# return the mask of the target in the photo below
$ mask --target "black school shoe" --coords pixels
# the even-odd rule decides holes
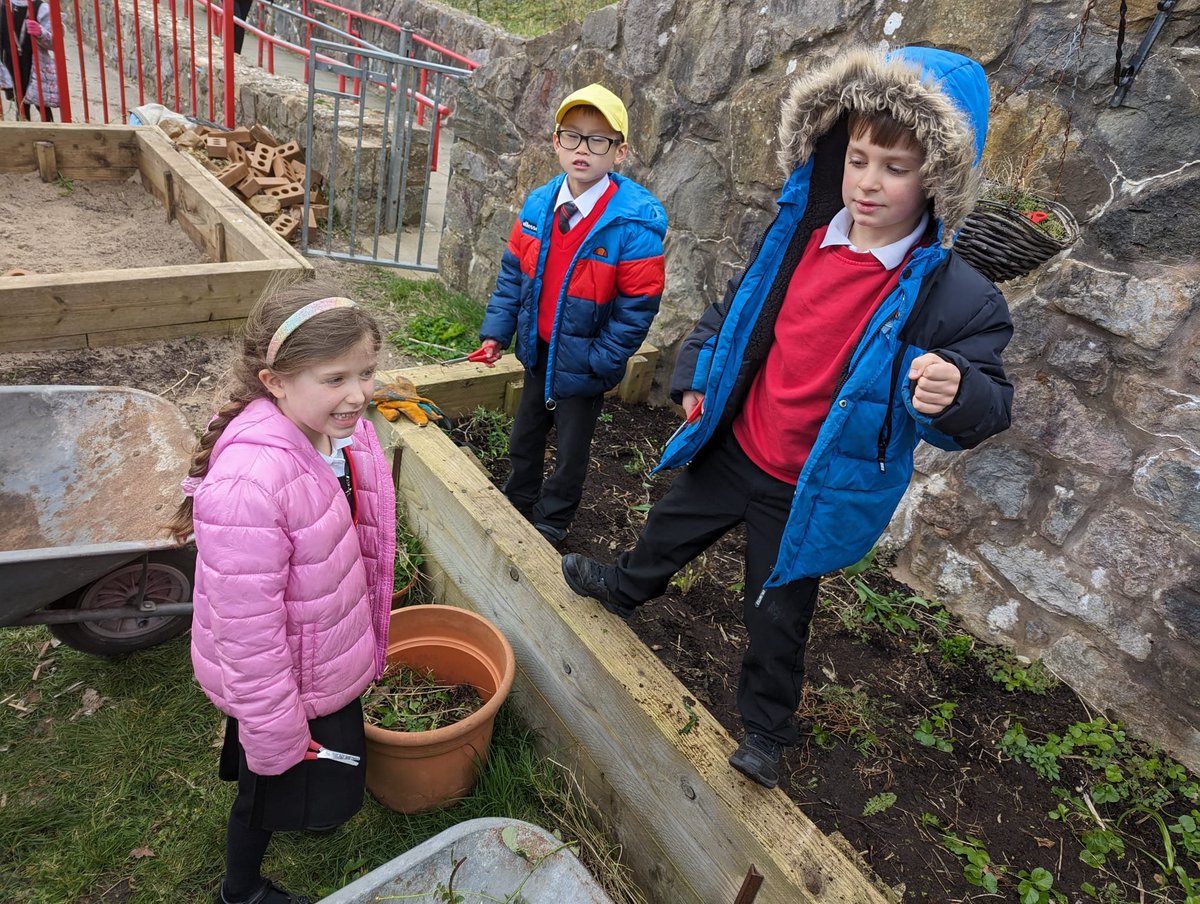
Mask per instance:
[[[539,533],[556,549],[565,541],[568,535],[568,531],[545,523],[537,522],[533,525]]]
[[[234,900],[229,899],[225,894],[224,881],[222,881],[217,898],[217,904],[312,904],[307,896],[294,895],[280,888],[268,879],[264,879],[262,885],[246,898]]]
[[[782,756],[782,745],[774,741],[754,733],[748,733],[729,760],[729,764],[754,781],[767,788],[775,788],[780,778],[780,764]]]
[[[595,599],[609,612],[623,619],[627,619],[635,613],[636,607],[625,605],[614,598],[607,586],[604,576],[604,565],[576,553],[568,553],[562,560],[562,570],[564,578],[570,589],[578,595]]]

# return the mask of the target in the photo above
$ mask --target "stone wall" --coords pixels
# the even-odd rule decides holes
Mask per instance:
[[[703,0],[623,0],[549,36],[521,42],[469,25],[445,25],[447,10],[413,0],[393,0],[392,18],[427,21],[487,61],[457,103],[442,274],[448,283],[482,300],[490,293],[507,235],[522,197],[556,171],[549,140],[555,104],[570,90],[597,79],[616,91],[630,107],[632,155],[623,170],[655,191],[669,212],[666,295],[650,338],[666,351],[657,383],[660,400],[676,344],[739,267],[771,217],[782,177],[773,161],[779,98],[792,76],[854,44],[932,44],[969,53],[984,64],[992,81],[994,106],[988,161],[995,171],[1022,174],[1058,195],[1082,221],[1079,244],[1027,278],[1005,284],[1017,331],[1006,359],[1016,390],[1014,428],[967,454],[920,451],[918,476],[887,537],[903,577],[916,589],[944,600],[981,637],[1040,657],[1093,705],[1111,711],[1200,769],[1200,271],[1194,248],[1200,225],[1200,58],[1195,49],[1200,0],[1184,0],[1168,22],[1122,107],[1110,110],[1117,5],[1096,6],[1083,23],[1084,2],[1037,0],[998,4],[894,0],[763,0],[751,4]],[[1153,0],[1132,1],[1125,56],[1128,61],[1155,13]]]

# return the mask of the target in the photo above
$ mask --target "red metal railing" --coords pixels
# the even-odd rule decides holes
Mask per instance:
[[[113,106],[109,90],[108,63],[115,50],[118,87],[116,104],[122,123],[128,119],[126,73],[127,42],[133,42],[138,104],[146,104],[147,86],[143,41],[154,46],[154,101],[176,111],[200,119],[199,85],[206,80],[208,120],[216,119],[216,84],[214,60],[214,34],[220,41],[224,118],[227,127],[233,128],[236,93],[233,40],[235,24],[258,38],[258,65],[275,73],[275,47],[308,61],[314,29],[322,24],[309,15],[310,5],[344,18],[346,29],[338,37],[353,46],[371,46],[361,38],[365,26],[396,34],[405,53],[416,60],[418,51],[437,54],[450,63],[473,71],[479,64],[466,57],[384,19],[340,6],[330,0],[301,0],[306,46],[295,45],[266,32],[262,3],[258,5],[255,25],[235,17],[233,0],[194,0],[205,12],[205,41],[197,58],[196,22],[191,13],[192,0],[184,0],[182,11],[188,23],[186,41],[187,59],[181,68],[178,0],[123,0],[132,5],[132,36],[123,32],[120,0],[90,0],[91,23],[83,20],[88,0],[72,0],[75,66],[82,102],[82,121],[91,122],[93,114],[89,102],[88,56],[82,36],[93,35],[98,73],[101,117],[108,124]],[[73,122],[70,69],[64,37],[62,0],[49,0],[53,55],[59,91],[59,107],[63,122]],[[423,126],[427,109],[434,114],[431,163],[435,170],[440,128],[452,109],[428,97],[429,71],[422,68],[417,89],[406,92],[417,104],[417,122]],[[20,100],[30,101],[46,117],[44,98],[28,96],[30,86],[21,84],[20,66],[14,66],[13,78],[18,117],[22,112]],[[15,48],[18,38],[11,5],[6,3],[7,21],[0,21]],[[168,39],[173,85],[164,86],[162,71],[164,44]],[[142,6],[150,3],[150,35],[142,35]],[[165,36],[159,6],[165,3],[169,17],[169,34]],[[33,66],[40,66],[43,49],[33,40]],[[181,71],[186,75],[188,97],[185,103]],[[111,9],[111,30],[102,18]],[[44,81],[38,78],[39,96]]]

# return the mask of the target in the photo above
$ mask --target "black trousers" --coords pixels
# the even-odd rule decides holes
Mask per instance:
[[[664,497],[652,508],[634,549],[623,552],[605,574],[607,584],[623,604],[638,605],[663,593],[675,573],[739,523],[746,526],[743,620],[750,640],[742,661],[737,701],[745,729],[787,745],[798,738],[793,717],[800,698],[804,671],[804,653],[821,578],[804,578],[766,591],[760,602],[759,595],[776,559],[796,487],[766,474],[748,458],[730,431],[677,477]]]
[[[248,17],[253,5],[253,0],[235,0],[235,10],[236,16],[244,21],[249,21]],[[244,42],[244,29],[242,26],[235,24],[234,29],[234,47],[235,53],[240,53]]]
[[[543,402],[548,346],[539,339],[536,364],[525,370],[523,391],[514,420],[509,446],[512,471],[502,490],[512,503],[531,523],[550,527],[565,534],[579,506],[590,460],[590,448],[597,421],[603,407],[603,395],[556,399],[556,407],[549,411]],[[556,432],[556,452],[552,474],[545,478],[545,455],[548,435],[552,426]]]

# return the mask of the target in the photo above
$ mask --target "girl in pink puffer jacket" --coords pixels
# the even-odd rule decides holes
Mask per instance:
[[[269,292],[250,313],[229,396],[201,439],[184,487],[185,499],[170,526],[178,539],[194,531],[197,553],[191,656],[197,678],[208,697],[228,717],[219,771],[222,778],[239,782],[228,823],[226,867],[219,900],[260,904],[307,901],[281,890],[259,872],[271,832],[330,829],[349,819],[362,805],[365,782],[365,745],[360,694],[384,669],[395,549],[395,500],[390,468],[370,423],[362,419],[373,390],[381,333],[367,311],[308,282],[289,291]],[[358,764],[315,757],[321,747],[359,757]]]

